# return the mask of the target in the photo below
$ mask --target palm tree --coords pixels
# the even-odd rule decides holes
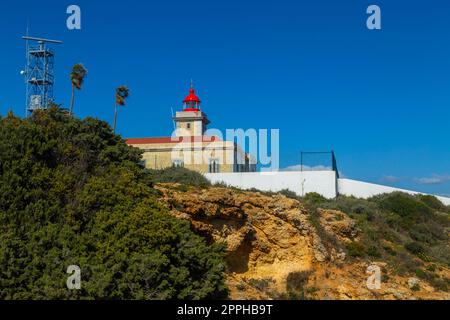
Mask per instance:
[[[114,121],[113,132],[115,133],[116,128],[117,110],[118,106],[124,106],[125,104],[126,98],[128,98],[129,94],[129,90],[127,86],[122,86],[124,85],[117,87],[116,92],[115,106]]]
[[[75,89],[80,90],[81,90],[82,85],[85,77],[86,77],[88,72],[84,65],[80,63],[73,66],[72,71],[70,74],[70,77],[72,85],[72,96],[69,114],[72,117],[75,94]]]

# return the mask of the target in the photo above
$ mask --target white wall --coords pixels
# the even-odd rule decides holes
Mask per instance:
[[[234,173],[208,173],[204,176],[213,183],[222,183],[242,189],[250,189],[254,188],[263,191],[269,191],[276,192],[287,189],[301,196],[311,192],[315,192],[320,194],[327,198],[332,198],[336,197],[336,190],[340,194],[348,196],[354,196],[360,198],[368,198],[380,194],[398,191],[413,194],[418,194],[418,192],[396,188],[348,179],[336,179],[335,171],[306,171],[302,172],[296,171],[291,172],[256,172]],[[438,199],[446,205],[450,205],[450,198],[437,196]]]
[[[213,183],[222,183],[243,189],[250,189],[254,188],[263,191],[268,191],[277,192],[286,189],[294,192],[300,196],[312,192],[316,192],[327,198],[334,198],[336,195],[336,176],[334,171],[306,171],[302,172],[296,171],[294,172],[258,172],[248,173],[208,173],[204,176]]]
[[[407,193],[412,194],[421,194],[418,192],[407,190],[385,186],[363,182],[354,180],[346,179],[338,179],[338,190],[339,194],[349,196],[354,196],[360,198],[368,198],[376,195],[398,191]],[[440,201],[446,205],[450,205],[450,198],[436,196]]]

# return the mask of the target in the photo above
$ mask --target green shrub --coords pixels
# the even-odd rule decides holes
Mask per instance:
[[[370,212],[369,211],[368,207],[361,204],[356,204],[352,206],[351,211],[354,213],[358,214],[362,214],[368,212]]]
[[[413,240],[430,245],[434,245],[440,241],[443,241],[447,240],[447,234],[443,226],[433,221],[426,221],[428,222],[414,224],[409,230],[409,234]]]
[[[320,194],[314,192],[312,193],[308,193],[301,199],[305,202],[313,205],[317,205],[319,204],[328,202],[328,200]]]
[[[436,265],[432,264],[426,267],[427,271],[434,272],[436,271]]]
[[[415,255],[420,255],[425,253],[425,249],[423,245],[417,242],[410,242],[405,245],[405,249],[406,249],[411,253]]]
[[[434,277],[429,281],[431,285],[432,286],[436,289],[441,291],[448,292],[449,284],[450,280],[448,279],[444,279],[436,277]]]
[[[333,200],[328,200],[317,194],[307,194],[303,199],[305,206],[310,212],[310,221],[317,231],[324,244],[328,248],[337,248],[341,243],[324,230],[319,221],[320,215],[316,212],[316,208],[331,209],[341,211],[349,215],[357,224],[361,237],[360,244],[351,243],[347,247],[350,256],[361,257],[368,256],[378,258],[385,252],[384,258],[396,266],[400,273],[407,273],[416,269],[420,263],[430,261],[450,265],[450,250],[447,244],[449,239],[447,230],[450,226],[450,216],[443,210],[437,210],[441,207],[434,197],[427,196],[423,197],[396,192],[377,196],[367,200],[344,196],[339,196]],[[385,245],[379,241],[384,239],[393,245]],[[400,246],[405,246],[406,251],[395,249]]]
[[[417,282],[416,285],[415,283],[411,289],[413,291],[417,291],[415,292],[420,291],[420,286]]]
[[[232,187],[223,182],[217,182],[213,184],[214,187],[221,188],[232,188]]]
[[[417,269],[415,273],[417,277],[424,280],[429,281],[435,277],[434,274],[427,272],[421,269]]]
[[[320,214],[318,210],[313,206],[306,204],[306,206],[309,212],[308,219],[311,224],[314,228],[321,240],[323,245],[327,248],[333,248],[338,250],[343,249],[342,245],[333,234],[328,233],[320,223]]]
[[[397,253],[392,247],[388,246],[384,246],[383,248],[385,251],[386,252],[390,255],[392,256],[396,256],[397,254]]]
[[[416,276],[422,279],[426,279],[426,273],[422,270],[421,269],[417,269],[415,272]]]
[[[417,198],[429,207],[436,210],[441,210],[445,211],[446,210],[446,206],[437,198],[435,196],[429,195],[424,195],[420,194],[416,196]]]
[[[266,278],[260,279],[256,279],[252,278],[251,280],[250,278],[249,284],[260,291],[264,291],[268,289],[270,283],[274,281],[271,279]]]
[[[370,246],[367,250],[367,254],[372,257],[379,258],[381,257],[381,254],[379,250],[376,246]]]
[[[182,192],[184,193],[189,191],[189,186],[187,185],[182,184],[176,187],[176,189],[177,191]]]
[[[293,272],[289,273],[286,282],[286,290],[288,293],[290,299],[295,300],[305,300],[307,297],[308,291],[306,287],[311,273],[310,271],[302,271],[298,272]]]
[[[397,192],[385,194],[378,196],[372,198],[371,200],[377,202],[381,209],[392,212],[396,214],[405,219],[407,219],[414,223],[416,222],[423,221],[427,218],[431,216],[433,213],[432,209],[419,200],[418,200],[413,196],[403,193]]]
[[[447,291],[450,280],[448,279],[443,279],[436,275],[432,272],[428,272],[421,269],[417,269],[415,273],[417,277],[424,280],[429,282],[435,289],[443,291]]]
[[[407,252],[402,250],[403,251],[398,251],[396,255],[392,258],[392,265],[394,268],[397,274],[402,275],[404,276],[414,272],[419,268],[423,266],[423,263],[418,259],[414,256]]]
[[[157,200],[146,170],[140,166],[141,151],[126,145],[125,141],[113,133],[107,122],[89,118],[81,120],[68,116],[56,107],[45,111],[37,110],[31,118],[21,119],[11,115],[0,120],[0,299],[206,299],[223,298],[228,296],[224,281],[224,265],[225,246],[217,244],[208,245],[205,240],[191,231],[189,223],[176,219]],[[67,269],[71,264],[80,266],[82,274],[82,289],[74,291],[66,289]]]
[[[170,167],[170,168],[158,170],[149,170],[148,174],[149,174],[151,180],[155,183],[177,183],[204,188],[208,187],[212,184],[201,174],[197,172],[189,170],[185,168],[179,167]]]
[[[240,282],[236,285],[236,289],[240,291],[245,291],[246,288],[246,284],[242,282]]]
[[[283,189],[285,190],[281,190],[279,193],[287,197],[287,198],[296,199],[294,200],[299,200],[300,198],[296,193],[287,189]]]

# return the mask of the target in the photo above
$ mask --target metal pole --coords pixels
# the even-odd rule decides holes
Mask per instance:
[[[301,169],[300,167],[302,173],[303,171],[303,153],[301,150]]]

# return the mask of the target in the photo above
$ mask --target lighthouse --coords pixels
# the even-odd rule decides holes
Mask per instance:
[[[200,104],[201,106],[201,102],[199,98],[195,93],[192,83],[188,94],[183,101],[183,110],[179,112],[176,112],[176,114],[173,118],[176,124],[176,128],[175,137],[185,137],[187,136],[191,137],[199,137],[203,136],[207,128],[207,125],[210,123],[205,113],[201,111]]]
[[[131,138],[127,139],[127,144],[143,150],[142,159],[142,163],[146,168],[153,169],[162,169],[170,167],[182,167],[202,173],[245,172],[252,172],[256,171],[256,161],[239,146],[233,141],[225,141],[221,137],[208,135],[207,127],[210,122],[206,114],[202,111],[200,98],[196,94],[192,82],[188,94],[182,102],[182,108],[173,116],[173,120],[176,124],[176,129],[172,136],[160,137],[136,138]]]

